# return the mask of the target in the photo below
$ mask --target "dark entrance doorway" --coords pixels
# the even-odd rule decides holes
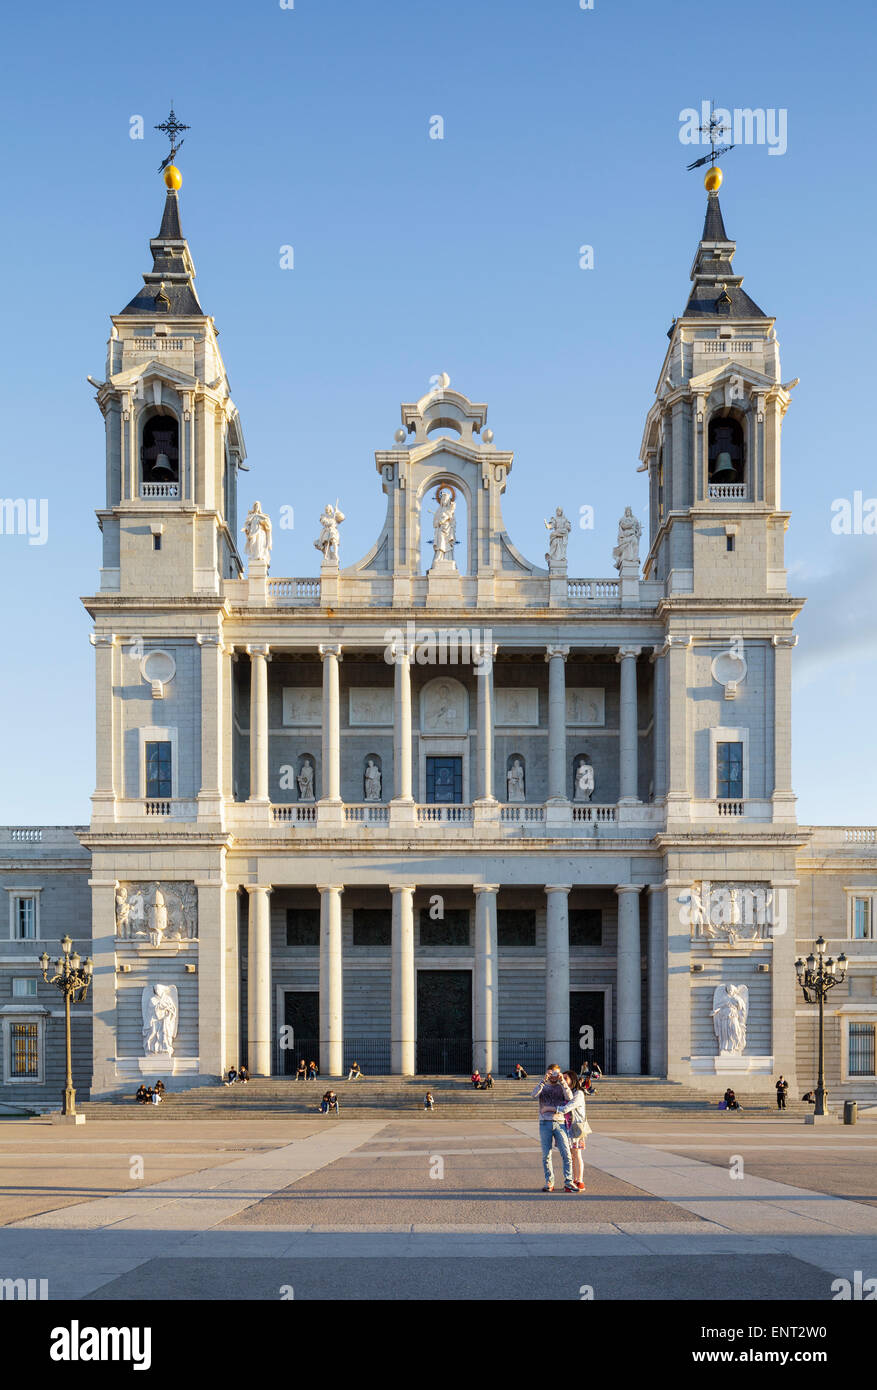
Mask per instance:
[[[472,975],[470,970],[417,970],[417,1071],[424,1074],[470,1073],[472,1065]]]
[[[307,1062],[315,1060],[319,1063],[319,991],[294,991],[286,990],[284,996],[284,1024],[293,1030],[288,1046],[280,1050],[280,1065],[278,1069],[287,1075],[294,1075],[301,1057]]]
[[[575,991],[570,993],[570,1064],[580,1068],[585,1060],[597,1063],[604,1072],[612,1070],[613,1059],[607,1056],[605,1033],[605,994],[601,991]],[[580,1046],[581,1030],[586,1024],[594,1028],[594,1043],[592,1048],[584,1049]]]
[[[430,804],[439,803],[461,804],[462,800],[462,757],[439,757],[427,756],[426,761],[426,802]]]

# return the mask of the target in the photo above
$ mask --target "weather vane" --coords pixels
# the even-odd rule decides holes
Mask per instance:
[[[160,166],[158,172],[162,171],[174,162],[176,154],[184,141],[177,138],[182,131],[189,130],[189,126],[179,122],[175,115],[172,101],[169,117],[165,122],[158,124],[154,128],[165,133],[168,137],[171,143],[170,153]]]
[[[687,166],[687,172],[708,163],[713,167],[721,155],[734,148],[734,144],[717,147],[717,142],[722,136],[731,133],[731,128],[718,121],[713,102],[711,102],[711,111],[708,125],[701,125],[698,129],[701,135],[708,134],[711,147],[710,153],[693,162]]]

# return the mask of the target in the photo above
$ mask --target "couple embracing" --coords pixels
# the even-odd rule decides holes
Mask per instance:
[[[532,1096],[539,1099],[539,1129],[545,1178],[544,1192],[554,1192],[554,1181],[551,1152],[552,1144],[556,1144],[561,1156],[564,1181],[564,1192],[577,1194],[585,1190],[583,1179],[585,1137],[590,1131],[586,1116],[585,1098],[578,1075],[574,1072],[563,1073],[558,1064],[551,1064],[541,1082],[533,1089]]]

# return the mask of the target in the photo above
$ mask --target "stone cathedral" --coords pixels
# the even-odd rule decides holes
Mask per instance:
[[[91,997],[73,1013],[76,1084],[100,1096],[163,1075],[172,1088],[210,1083],[244,1060],[254,1077],[292,1074],[303,1057],[336,1078],[357,1059],[366,1074],[507,1073],[595,1057],[607,1073],[662,1077],[709,1091],[770,1091],[779,1072],[800,1088],[815,1083],[816,1013],[800,995],[795,964],[821,933],[848,968],[829,1005],[825,1040],[834,1093],[875,1096],[877,832],[871,827],[801,827],[791,780],[791,672],[800,599],[788,590],[781,486],[782,428],[796,382],[784,378],[774,320],[746,293],[713,185],[682,311],[672,324],[642,434],[641,465],[650,489],[647,527],[627,508],[601,578],[568,574],[564,478],[547,479],[546,555],[526,557],[503,525],[503,494],[515,485],[514,454],[495,443],[486,407],[443,376],[420,399],[402,404],[400,425],[375,454],[375,482],[387,500],[383,529],[360,559],[345,553],[343,498],[314,519],[314,573],[299,578],[273,574],[271,521],[256,499],[213,317],[203,310],[182,222],[173,166],[144,284],[112,320],[103,380],[93,382],[106,436],[104,482],[96,499],[103,557],[88,609],[96,668],[97,768],[88,826],[0,829],[0,883],[8,896],[8,932],[0,935],[0,1102],[54,1105],[63,1072],[63,1019],[36,962],[68,929],[95,966]]]

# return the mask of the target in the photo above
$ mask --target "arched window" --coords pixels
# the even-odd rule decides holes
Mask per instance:
[[[142,481],[145,496],[167,496],[174,497],[179,495],[179,426],[175,417],[167,414],[151,416],[144,424],[142,437],[141,454]]]
[[[745,453],[743,429],[738,420],[731,416],[715,416],[710,420],[708,435],[708,483],[713,484],[742,484],[745,480]]]

